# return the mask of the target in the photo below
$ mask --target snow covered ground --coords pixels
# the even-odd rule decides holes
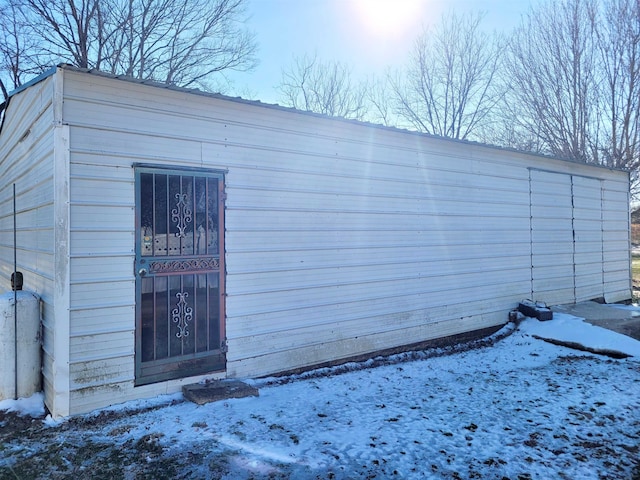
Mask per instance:
[[[526,318],[515,332],[491,346],[435,357],[429,353],[389,357],[386,365],[366,369],[367,364],[350,364],[351,371],[325,369],[293,378],[257,380],[252,383],[260,389],[260,397],[229,400],[200,406],[182,401],[179,395],[123,405],[95,414],[59,422],[42,419],[42,399],[0,402],[0,410],[28,410],[38,418],[0,416],[0,478],[178,478],[413,479],[628,479],[640,479],[640,342],[558,313],[549,323]],[[532,336],[580,342],[590,347],[621,350],[635,356],[620,361],[551,344]],[[2,435],[11,417],[27,423],[27,434]]]

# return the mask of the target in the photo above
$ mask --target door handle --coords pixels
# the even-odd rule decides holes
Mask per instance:
[[[148,271],[144,268],[141,268],[138,272],[138,274],[142,277],[146,276],[147,272]]]

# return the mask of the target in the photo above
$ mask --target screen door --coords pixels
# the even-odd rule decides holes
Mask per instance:
[[[224,261],[224,236],[223,173],[201,172],[137,167],[136,172],[136,258],[135,262],[136,286],[136,385],[145,384],[223,370],[225,366]]]

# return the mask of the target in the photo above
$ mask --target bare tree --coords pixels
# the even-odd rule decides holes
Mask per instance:
[[[32,76],[38,73],[39,69],[35,60],[32,56],[32,51],[36,44],[36,39],[22,12],[20,0],[0,0],[0,91],[2,91],[3,98],[7,98],[10,91],[21,85],[27,76]]]
[[[300,57],[295,57],[292,66],[287,70],[283,70],[281,83],[278,87],[283,104],[294,108],[329,115],[362,120],[367,112],[366,99],[367,89],[365,83],[358,83],[352,80],[349,67],[339,62],[321,62],[316,55],[312,57],[306,56]]]
[[[532,11],[524,21],[515,31],[510,45],[506,73],[510,83],[509,100],[518,105],[520,116],[516,119],[527,132],[540,138],[548,152],[554,155],[583,162],[597,162],[599,150],[598,93],[599,84],[595,26],[594,20],[595,6],[593,0],[568,0],[560,2],[550,1]]]
[[[152,78],[166,83],[184,86],[203,85],[203,80],[212,74],[228,70],[246,70],[255,67],[255,45],[253,36],[240,27],[244,8],[244,0],[179,0],[125,0],[114,3],[114,18],[111,22],[118,27],[113,29],[116,33],[107,42],[109,57],[104,59],[104,69],[114,73],[123,72],[137,78]]]
[[[5,100],[8,96],[8,92],[20,84],[19,74],[20,70],[20,55],[22,39],[17,33],[17,21],[16,17],[17,13],[15,6],[10,1],[5,4],[2,4],[0,10],[0,89]]]
[[[499,68],[501,56],[497,37],[480,31],[483,14],[472,14],[458,15],[452,12],[443,16],[440,23],[432,29],[426,29],[415,43],[409,64],[405,72],[390,78],[395,100],[397,114],[413,128],[431,134],[460,139],[468,139],[486,121],[497,100],[498,96],[494,90],[494,79]]]
[[[528,152],[542,154],[548,151],[545,144],[540,138],[540,134],[536,131],[531,131],[523,127],[520,122],[525,116],[518,104],[511,100],[511,97],[506,93],[493,110],[487,121],[474,132],[474,136],[480,141],[484,143],[506,147]]]
[[[502,110],[510,113],[511,124],[543,145],[543,151],[577,161],[597,163],[611,167],[628,169],[631,173],[633,195],[640,192],[640,2],[636,0],[563,0],[544,3],[532,10],[512,38],[505,77],[511,86]]]
[[[98,24],[97,19],[101,7],[98,0],[25,0],[24,6],[30,10],[32,23],[36,32],[40,32],[43,51],[53,57],[59,56],[73,65],[83,68],[93,67],[92,49],[100,51],[100,46],[94,43],[95,28]]]
[[[28,30],[33,42],[26,45],[27,49],[19,52],[16,63],[18,75],[22,73],[21,58],[28,58],[42,70],[60,62],[65,62],[83,68],[93,68],[113,73],[182,86],[195,86],[208,89],[214,74],[230,70],[248,70],[254,68],[256,61],[254,55],[256,48],[254,37],[243,26],[246,0],[0,0],[0,9],[11,3],[15,4],[23,17],[20,22],[3,19],[3,24],[15,30],[14,38],[24,38],[23,32]],[[0,49],[8,44],[3,41]]]
[[[368,85],[366,99],[368,105],[366,119],[372,122],[388,126],[397,126],[398,122],[393,110],[393,106],[391,101],[392,95],[392,91],[389,83],[390,73],[387,72],[386,78],[374,77],[367,82]]]
[[[602,124],[603,138],[601,145],[601,163],[611,167],[637,170],[640,164],[640,4],[637,0],[609,0],[604,4],[601,16],[595,22],[598,38],[598,49],[603,67],[602,76],[600,108],[603,116]]]

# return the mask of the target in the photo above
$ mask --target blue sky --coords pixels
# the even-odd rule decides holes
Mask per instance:
[[[350,65],[355,76],[367,76],[383,73],[387,67],[399,67],[405,62],[412,43],[425,26],[437,22],[443,13],[451,9],[457,12],[481,11],[485,13],[484,25],[487,29],[507,32],[516,25],[532,4],[540,0],[248,0],[248,28],[254,32],[259,46],[258,56],[260,63],[253,72],[233,74],[234,90],[240,95],[270,103],[278,103],[278,95],[274,87],[280,82],[282,69],[290,65],[294,56],[317,53],[319,59],[340,61]]]

